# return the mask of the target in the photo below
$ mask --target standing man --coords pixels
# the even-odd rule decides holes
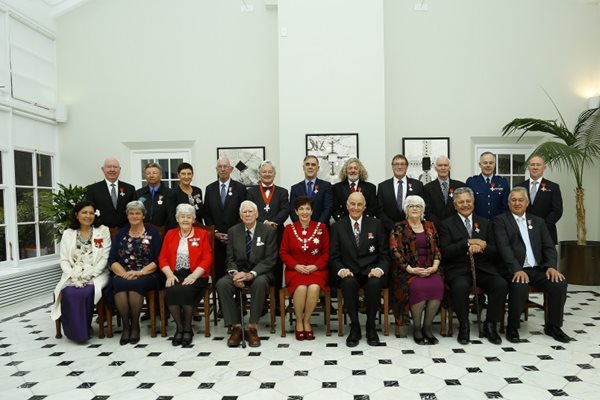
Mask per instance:
[[[136,199],[135,190],[134,186],[125,182],[119,180],[121,169],[119,161],[114,158],[107,158],[101,168],[104,175],[105,179],[88,186],[86,193],[86,200],[93,202],[100,213],[100,218],[103,224],[110,228],[112,232],[124,226],[128,223],[125,210],[127,203]]]
[[[539,288],[547,295],[548,311],[544,329],[545,334],[551,336],[557,341],[567,343],[572,339],[562,331],[563,316],[567,290],[567,283],[564,276],[556,269],[557,255],[554,244],[543,219],[532,214],[526,212],[529,203],[527,195],[527,189],[520,187],[515,187],[510,193],[508,201],[509,211],[497,216],[494,221],[495,234],[498,250],[510,275],[508,321],[506,331],[506,339],[513,343],[519,343],[520,316],[524,309],[528,299],[528,291],[529,285]]]
[[[426,218],[434,223],[438,231],[440,225],[443,220],[452,216],[456,213],[453,201],[454,192],[458,188],[464,187],[466,183],[456,180],[450,179],[450,172],[451,166],[449,158],[445,156],[438,156],[435,161],[434,167],[437,173],[437,179],[427,183],[424,187],[424,200],[426,204]]]
[[[307,155],[303,161],[303,167],[305,179],[291,187],[289,208],[291,221],[295,222],[299,220],[294,208],[296,198],[300,196],[307,196],[313,200],[313,209],[312,220],[325,224],[329,227],[329,220],[331,215],[332,199],[332,185],[328,182],[317,178],[319,168],[319,161],[317,157],[313,155]]]
[[[393,157],[391,165],[393,170],[394,177],[382,182],[378,185],[377,194],[379,218],[383,223],[387,234],[393,230],[394,224],[405,219],[405,214],[403,210],[404,199],[409,195],[416,195],[424,197],[424,193],[423,184],[418,180],[406,177],[408,166],[408,160],[403,154],[398,154]]]
[[[259,181],[258,185],[248,188],[247,193],[247,199],[255,203],[258,208],[258,216],[257,221],[270,227],[276,230],[277,244],[278,249],[283,235],[284,223],[289,215],[289,198],[287,189],[274,185],[274,180],[276,176],[276,170],[271,161],[267,160],[261,163],[259,169]],[[278,291],[282,287],[283,267],[278,255],[276,266],[274,270],[275,282],[275,286]]]
[[[216,278],[218,279],[224,275],[226,270],[225,261],[228,239],[227,233],[230,228],[240,222],[240,216],[239,209],[241,204],[246,198],[246,187],[242,184],[230,178],[233,169],[228,158],[219,158],[217,162],[216,170],[218,179],[206,187],[204,208],[206,213],[204,218],[206,225],[214,225],[216,238],[214,260]]]
[[[510,187],[507,180],[495,174],[496,158],[494,154],[490,152],[485,152],[481,154],[479,164],[481,173],[467,179],[466,186],[472,189],[475,195],[475,214],[491,220],[496,216],[506,211],[508,194]]]
[[[257,223],[258,211],[256,204],[247,200],[242,202],[238,212],[242,221],[228,230],[229,240],[227,246],[227,274],[217,281],[217,290],[223,309],[225,325],[232,327],[231,334],[227,342],[228,347],[237,347],[241,342],[242,333],[240,312],[233,298],[239,290],[249,286],[251,291],[249,324],[245,336],[250,347],[260,347],[260,340],[257,330],[257,324],[262,313],[269,286],[273,279],[273,271],[278,253],[275,230],[265,224]]]
[[[543,178],[546,167],[545,161],[543,157],[538,155],[533,155],[528,162],[528,167],[530,179],[516,185],[516,186],[523,187],[528,191],[529,204],[527,212],[544,219],[555,246],[558,242],[556,224],[561,218],[563,211],[563,203],[560,188],[558,184]]]
[[[501,344],[502,341],[497,330],[497,324],[500,320],[506,299],[507,291],[507,282],[500,274],[497,268],[496,261],[498,256],[494,236],[492,222],[473,213],[474,207],[474,196],[472,190],[466,187],[461,187],[454,191],[453,202],[456,212],[450,217],[442,221],[439,225],[440,248],[444,262],[444,277],[450,289],[453,305],[459,324],[458,343],[465,345],[470,342],[469,309],[469,297],[473,284],[470,257],[474,261],[477,285],[487,293],[488,297],[487,315],[483,327],[483,334],[492,344]]]
[[[337,221],[348,214],[347,205],[346,205],[348,197],[351,193],[357,192],[361,192],[366,199],[367,207],[365,211],[365,215],[371,217],[377,217],[377,206],[376,187],[371,183],[366,181],[368,178],[368,173],[359,159],[355,158],[351,158],[346,161],[339,174],[340,182],[333,185],[333,218]]]
[[[346,340],[347,347],[353,347],[357,346],[362,335],[358,317],[358,291],[360,287],[364,287],[367,319],[366,324],[366,331],[367,343],[372,346],[376,346],[380,343],[375,326],[376,314],[381,304],[381,290],[387,282],[387,274],[389,267],[389,248],[388,239],[384,231],[383,224],[377,219],[369,217],[363,215],[367,205],[363,194],[359,192],[351,193],[347,200],[347,207],[349,214],[338,221],[331,228],[330,265],[339,278],[338,286],[342,290],[345,308],[351,321],[350,332]]]
[[[167,223],[168,214],[167,209],[167,197],[170,192],[169,188],[161,183],[162,169],[158,163],[150,162],[144,168],[144,172],[145,178],[148,184],[136,191],[136,198],[143,203],[146,209],[145,222],[155,226],[164,233],[165,227]]]

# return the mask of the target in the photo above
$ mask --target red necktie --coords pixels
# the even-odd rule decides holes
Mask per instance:
[[[353,181],[352,183],[351,181],[350,188],[351,193],[354,193],[356,190],[356,185]]]

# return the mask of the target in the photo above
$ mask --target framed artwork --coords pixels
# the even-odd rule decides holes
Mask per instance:
[[[346,160],[354,157],[359,158],[358,139],[358,133],[346,133],[342,134],[322,133],[306,134],[306,155],[314,155],[319,159],[320,167],[318,174],[318,178],[325,180],[333,184],[339,181],[338,175]]]
[[[258,170],[261,162],[265,160],[265,147],[258,146],[256,147],[217,147],[217,159],[224,157],[228,158],[234,168],[231,175],[231,178],[248,186],[250,186],[258,184]]]
[[[407,176],[419,180],[425,184],[433,180],[437,179],[437,174],[434,167],[435,158],[442,155],[449,157],[449,137],[434,137],[432,138],[402,138],[402,151],[409,162]]]

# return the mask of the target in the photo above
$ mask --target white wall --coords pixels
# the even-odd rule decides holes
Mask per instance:
[[[84,184],[102,178],[99,168],[105,156],[114,155],[122,161],[124,179],[129,179],[129,150],[122,142],[143,142],[150,148],[155,141],[194,141],[192,159],[196,174],[194,183],[202,188],[215,179],[216,147],[266,145],[267,156],[278,161],[277,120],[277,67],[276,12],[257,6],[253,13],[240,13],[240,1],[229,0],[225,1],[167,0],[105,0],[90,2],[59,18],[57,32],[59,84],[59,98],[69,107],[69,121],[60,128],[62,182]]]

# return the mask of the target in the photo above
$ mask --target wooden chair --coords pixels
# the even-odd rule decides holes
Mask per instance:
[[[98,338],[105,338],[104,328],[104,324],[106,319],[104,300],[101,298],[95,307],[98,315],[98,321],[99,327]],[[55,322],[56,331],[55,338],[60,339],[62,338],[62,334],[61,325],[62,321],[60,317]]]
[[[319,297],[320,299],[324,299],[324,304],[322,304],[323,311],[324,315],[324,323],[326,330],[326,336],[331,336],[330,323],[330,319],[331,301],[330,292],[321,290]],[[286,308],[285,304],[286,298],[291,297],[286,287],[279,289],[280,316],[281,332],[281,338],[286,336],[285,322],[286,314]],[[292,306],[288,307],[290,315],[290,325],[292,324],[293,318],[292,319],[293,311]]]
[[[151,337],[156,337],[156,309],[155,298],[157,294],[157,290],[150,290],[145,293],[145,295],[151,322]],[[107,337],[111,338],[113,336],[112,327],[112,312],[109,307],[105,307],[106,318],[107,324]],[[161,336],[166,336],[166,329],[164,326],[166,325],[164,308],[159,306],[159,313],[161,321]],[[164,303],[165,289],[159,289],[158,292],[159,304],[161,300],[161,298]]]
[[[547,321],[548,315],[548,307],[547,294],[542,290],[537,288],[530,285],[529,288],[529,294],[534,294],[543,293],[543,303],[541,304],[535,302],[529,298],[524,310],[524,321],[528,321],[528,314],[530,308],[535,308],[540,309],[544,311],[544,321]],[[505,332],[506,307],[503,307],[500,323],[500,332],[503,333]]]
[[[445,286],[444,295],[446,298],[447,307],[444,307],[444,302],[442,302],[442,306],[440,308],[440,335],[444,337],[453,337],[453,306],[450,288],[446,284]],[[479,296],[484,295],[484,291],[478,287],[470,291],[470,295],[475,296]],[[483,306],[484,305],[480,305],[479,311],[477,314],[477,322],[479,328],[480,326],[481,318],[481,314]],[[482,333],[479,331],[479,337],[482,337]],[[475,297],[473,297],[473,301],[477,301]]]
[[[389,300],[389,288],[386,287],[381,289],[382,296],[383,300],[383,310],[380,309],[380,322],[381,320],[381,314],[383,314],[383,332],[384,336],[389,336],[389,311],[390,307]],[[344,312],[344,301],[342,291],[339,287],[337,290],[338,306],[338,336],[343,336]],[[359,298],[364,296],[364,292],[363,288],[359,288]]]

